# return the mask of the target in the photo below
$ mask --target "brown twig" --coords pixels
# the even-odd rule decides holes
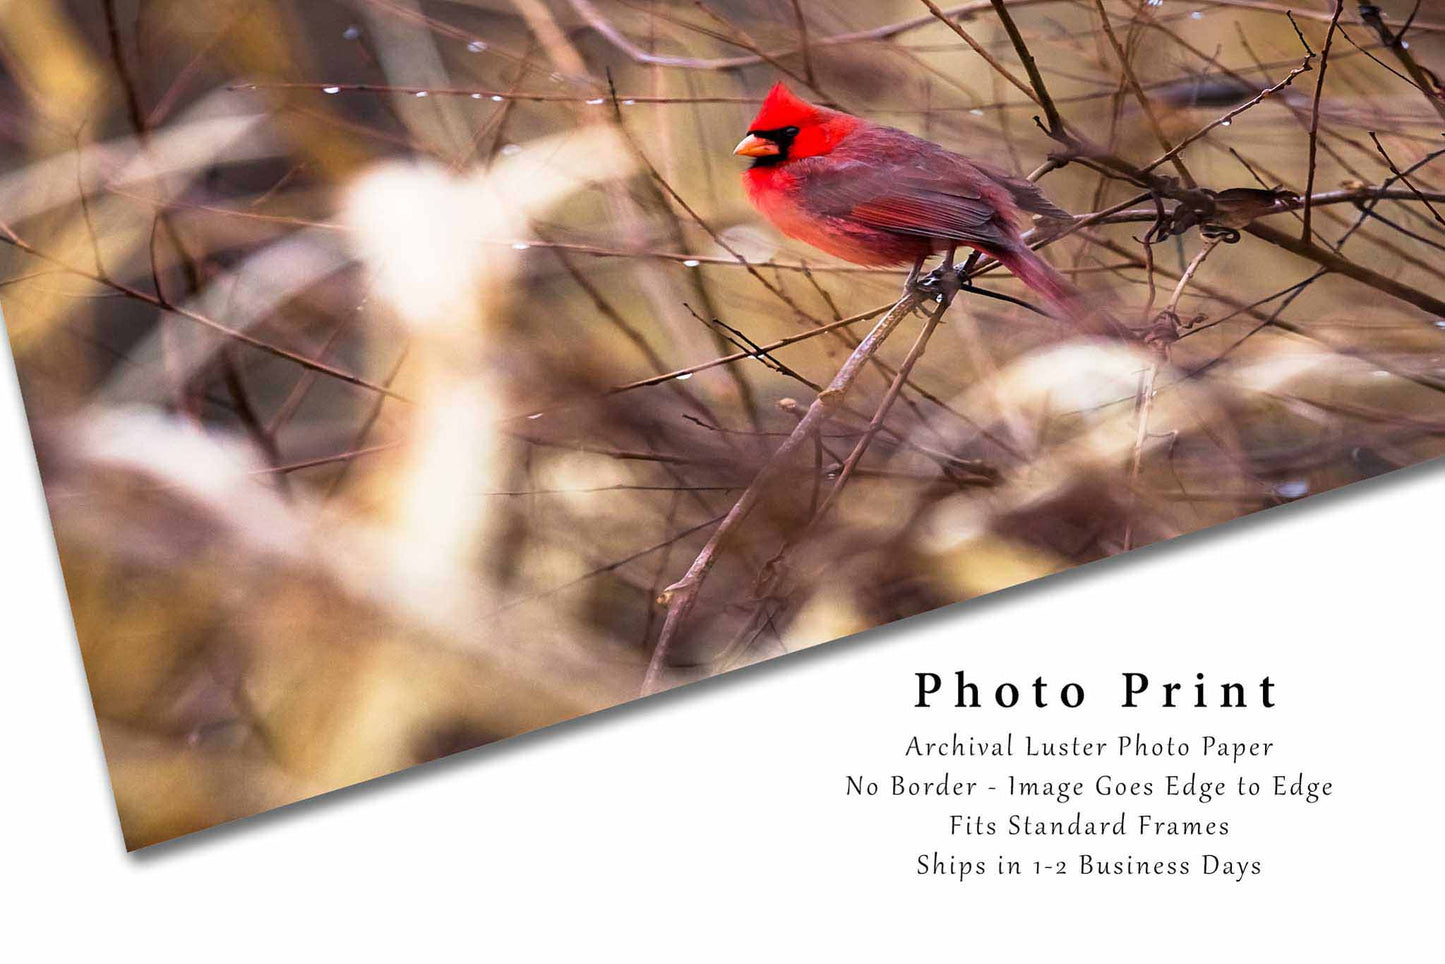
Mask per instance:
[[[801,52],[805,78],[808,84],[816,89],[816,81],[806,20],[802,9],[800,0],[791,0],[799,36],[799,45]]]
[[[827,496],[812,515],[809,528],[813,528],[824,518],[852,477],[899,396],[917,362],[922,356],[948,307],[948,303],[940,303],[932,312],[894,377],[866,429],[845,461],[839,474]]]
[[[667,613],[642,684],[643,695],[654,692],[660,681],[667,659],[681,626],[693,609],[703,582],[717,561],[724,541],[755,508],[769,484],[795,452],[811,440],[814,434],[845,400],[864,367],[898,325],[923,299],[916,289],[903,295],[884,315],[848,358],[825,390],[818,395],[788,437],[772,454],[714,532],[682,578],[664,590],[661,599],[667,606]]]
[[[1344,0],[1335,0],[1335,6],[1322,52],[1320,66],[1313,98],[1309,136],[1308,166],[1301,238],[1303,243],[1310,244],[1312,240],[1312,208],[1311,201],[1317,169],[1317,155],[1320,106],[1333,39],[1343,10]]]
[[[1175,148],[1171,146],[1155,113],[1148,96],[1140,84],[1132,66],[1129,55],[1117,38],[1102,0],[1095,0],[1095,5],[1100,18],[1103,31],[1118,61],[1127,85],[1139,104],[1154,135],[1165,152],[1163,157],[1169,161],[1187,186],[1194,187],[1196,183]]]
[[[1143,453],[1148,437],[1148,428],[1156,391],[1156,382],[1164,357],[1157,357],[1145,371],[1137,394],[1136,411],[1137,424],[1128,477],[1128,507],[1125,513],[1125,526],[1122,542],[1122,551],[1128,552],[1133,547],[1134,514],[1137,503],[1137,481],[1142,464]]]
[[[1255,223],[1244,229],[1248,233],[1337,273],[1353,279],[1422,309],[1436,319],[1445,319],[1445,301],[1418,289],[1381,274],[1310,242],[1305,241],[1269,225]]]
[[[635,62],[652,66],[696,70],[732,70],[767,62],[760,53],[722,58],[704,58],[661,55],[646,50],[632,41],[597,9],[590,0],[569,0],[575,11],[596,31]],[[932,14],[926,14],[872,28],[810,39],[813,48],[886,40],[933,22]],[[975,0],[943,10],[946,16],[953,17],[969,14],[998,5],[999,0]],[[1008,0],[1015,8],[1059,2],[1059,0]],[[776,59],[800,53],[800,48],[792,47],[768,52],[767,58]]]
[[[1198,270],[1223,239],[1213,238],[1208,240],[1181,274],[1169,300],[1160,313],[1160,317],[1171,331],[1170,338],[1156,343],[1154,360],[1146,371],[1138,393],[1136,435],[1133,447],[1128,478],[1129,507],[1125,514],[1125,527],[1122,544],[1123,552],[1133,548],[1134,512],[1137,496],[1137,481],[1141,470],[1144,450],[1149,435],[1148,428],[1156,393],[1156,383],[1161,368],[1169,359],[1170,341],[1178,330],[1178,306],[1185,291]]]
[[[1312,69],[1310,63],[1311,57],[1307,56],[1303,62],[1291,70],[1283,80],[1261,91],[1252,99],[1231,109],[1199,130],[1183,139],[1170,150],[1141,168],[1145,172],[1151,171],[1166,161],[1171,161],[1191,145],[1217,128],[1230,125],[1236,117],[1258,105],[1267,98],[1289,87],[1297,76]]]
[[[1005,4],[1004,0],[990,0],[991,5],[1002,24],[1024,67],[1033,90],[1033,98],[1044,111],[1048,132],[1056,138],[1062,138],[1066,131],[1060,114],[1051,97],[1035,60]],[[1015,7],[1023,5],[1015,2]]]
[[[1375,4],[1360,2],[1359,7],[1360,19],[1368,26],[1374,29],[1383,44],[1390,49],[1440,117],[1445,121],[1445,94],[1442,90],[1438,78],[1432,78],[1416,61],[1399,35],[1392,32],[1384,22],[1379,9]],[[1419,29],[1421,25],[1417,23],[1414,28]]]
[[[581,104],[597,107],[607,103],[604,98],[594,95],[569,93],[559,94],[505,90],[488,87],[446,87],[323,81],[256,81],[228,85],[227,89],[235,91],[291,90],[315,91],[330,95],[349,93],[406,94],[445,97],[460,97],[497,103],[510,102]],[[699,104],[758,104],[763,98],[734,96],[667,97],[644,95],[619,95],[621,103],[626,106],[668,104],[688,105]]]
[[[1042,106],[1039,96],[1030,86],[1018,78],[1000,62],[959,24],[950,18],[931,0],[920,0],[935,18],[944,24],[958,36],[996,72],[1007,81]]]
[[[189,309],[167,303],[163,298],[65,262],[38,249],[18,236],[8,224],[0,221],[0,234],[7,243],[28,254],[78,277],[83,277],[125,296],[195,322],[227,338],[292,362],[307,369],[397,400],[410,401],[407,397],[388,388],[285,348],[275,345]]]
[[[1430,199],[1417,189],[1407,175],[1400,170],[1383,146],[1375,132],[1371,131],[1369,135],[1376,148],[1396,178],[1404,183],[1416,199],[1422,202],[1437,222],[1445,225],[1445,220],[1432,204]]]
[[[770,54],[762,50],[761,46],[743,29],[715,10],[702,0],[693,0],[693,5],[733,35],[726,41],[747,49],[780,72],[807,86],[823,98],[825,102],[835,107],[842,107],[841,102],[818,85],[817,81],[808,74],[799,74]]]
[[[148,135],[147,119],[140,102],[134,74],[125,55],[120,34],[118,17],[114,0],[103,0],[102,7],[112,61],[119,79],[127,115],[142,141],[146,140]]]

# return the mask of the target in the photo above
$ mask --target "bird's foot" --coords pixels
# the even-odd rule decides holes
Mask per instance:
[[[959,268],[955,266],[941,266],[913,281],[913,288],[928,298],[947,305],[964,285],[959,273]]]

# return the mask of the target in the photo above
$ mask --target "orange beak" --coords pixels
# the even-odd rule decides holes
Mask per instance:
[[[774,142],[750,133],[737,145],[733,153],[738,156],[751,157],[761,157],[779,155],[780,147]]]

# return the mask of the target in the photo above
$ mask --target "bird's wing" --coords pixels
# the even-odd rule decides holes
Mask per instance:
[[[972,244],[1000,245],[1007,242],[1012,229],[993,201],[952,170],[934,171],[908,164],[879,164],[866,161],[836,160],[810,173],[807,179],[807,196],[811,207],[821,216],[847,219],[871,227],[907,235]]]
[[[975,166],[994,181],[1002,186],[1009,192],[1017,206],[1022,210],[1052,219],[1064,221],[1073,221],[1073,215],[1050,200],[1036,184],[1024,178],[1009,174],[1003,170],[975,162]]]

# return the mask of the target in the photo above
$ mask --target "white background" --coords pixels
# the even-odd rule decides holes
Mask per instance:
[[[562,955],[775,960],[800,953],[853,959],[1008,954],[1008,959],[1267,960],[1417,959],[1438,953],[1441,853],[1440,466],[1427,466],[711,682],[129,856],[124,852],[10,362],[0,356],[0,654],[0,760],[4,760],[1,946],[12,961],[142,954],[149,960],[431,959],[435,957],[555,959]],[[1276,740],[1280,773],[1301,769],[1335,782],[1337,796],[1322,804],[1216,802],[1208,812],[1236,828],[1223,842],[1086,846],[1113,856],[1213,852],[1263,861],[1264,874],[1239,883],[1213,878],[996,877],[966,882],[914,874],[918,854],[1078,853],[1081,847],[948,839],[946,821],[956,802],[845,798],[844,773],[939,775],[968,761],[903,762],[907,736],[1008,730],[1042,735],[1205,734]],[[1082,682],[1089,699],[1079,711],[912,709],[913,672],[963,669],[979,680]],[[1278,706],[1274,711],[1116,710],[1119,673],[1130,669],[1162,679],[1274,679]],[[1028,766],[1032,778],[1096,775],[1093,765]],[[1146,810],[1184,816],[1190,808],[1153,802]],[[1227,774],[1234,771],[1191,758],[1185,765]],[[1132,766],[1147,778],[1169,767]]]

